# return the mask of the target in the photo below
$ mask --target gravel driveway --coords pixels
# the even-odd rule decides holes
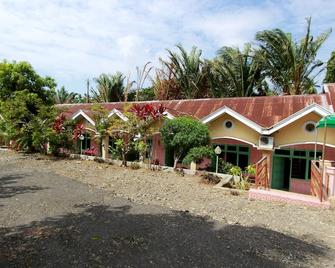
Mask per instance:
[[[143,189],[133,195],[129,192],[145,186],[140,184],[127,187],[130,196],[120,185],[114,186],[114,179],[106,183],[102,174],[109,174],[118,177],[120,173],[125,175],[118,179],[131,181],[144,170],[121,169],[115,166],[107,167],[83,161],[79,162],[64,160],[57,161],[37,160],[29,156],[0,152],[0,267],[284,267],[289,266],[318,267],[322,266],[334,267],[335,254],[334,245],[334,211],[321,211],[278,204],[250,202],[243,196],[226,195],[206,185],[201,185],[191,177],[174,177],[169,183],[179,180],[193,186],[188,189],[180,189],[185,192],[190,191],[196,186],[211,199],[212,195],[220,199],[218,203],[222,206],[222,200],[244,207],[225,208],[226,213],[219,210],[222,220],[213,220],[214,212],[204,211],[203,206],[195,201],[187,206],[186,200],[174,209],[167,208],[166,203],[172,208],[175,204],[166,196],[157,191],[155,199],[143,195]],[[252,210],[253,206],[268,208],[263,212],[255,213],[254,220],[251,214],[241,213],[246,205]],[[295,210],[301,218],[301,222],[294,222],[290,217],[272,218]],[[75,166],[79,171],[77,181],[71,178],[70,166]],[[177,200],[180,185],[173,190],[169,188],[170,196],[173,191]],[[156,178],[171,176],[158,172],[153,172]],[[92,183],[93,176],[100,176],[99,183]],[[198,192],[193,192],[194,200],[198,200]],[[319,228],[315,230],[310,228],[318,224]],[[282,231],[277,225],[286,225]],[[262,215],[264,224],[259,224]],[[328,232],[320,236],[324,229]],[[235,208],[235,216],[231,215]]]

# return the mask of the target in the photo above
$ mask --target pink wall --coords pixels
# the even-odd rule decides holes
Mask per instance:
[[[154,164],[156,160],[159,161],[160,166],[161,165],[165,165],[165,154],[164,145],[161,139],[161,137],[160,133],[157,133],[152,136],[152,161]]]
[[[294,179],[290,179],[290,191],[292,192],[304,194],[310,195],[311,194],[310,185],[310,180]]]

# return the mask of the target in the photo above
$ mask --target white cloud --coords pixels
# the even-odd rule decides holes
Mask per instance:
[[[10,60],[29,60],[39,72],[55,77],[60,85],[64,84],[68,88],[72,90],[78,90],[85,87],[85,78],[97,76],[101,72],[114,72],[118,70],[128,73],[130,71],[135,72],[135,66],[141,66],[149,61],[157,64],[159,55],[164,57],[166,48],[172,48],[177,42],[189,47],[196,45],[204,50],[204,55],[209,57],[213,56],[218,48],[224,45],[240,45],[253,39],[255,32],[266,28],[283,27],[288,30],[299,33],[304,30],[304,17],[312,14],[315,19],[315,30],[325,25],[334,26],[334,17],[331,13],[334,9],[334,2],[317,0],[312,2],[300,0],[284,1],[280,4],[276,1],[265,1],[264,3],[244,5],[231,4],[231,1],[161,0],[151,0],[127,1],[123,0],[55,1],[32,0],[28,1],[13,1],[5,0],[0,2],[0,58],[6,58]],[[334,43],[329,41],[323,55],[329,54],[331,47],[335,47]]]

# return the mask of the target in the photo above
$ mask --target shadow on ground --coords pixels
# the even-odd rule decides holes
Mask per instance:
[[[99,266],[126,267],[227,267],[250,267],[261,266],[266,267],[307,266],[313,260],[320,258],[328,260],[327,253],[327,248],[310,244],[298,239],[262,227],[245,227],[238,225],[224,225],[220,226],[206,218],[193,216],[183,212],[174,212],[167,214],[134,214],[131,206],[114,207],[87,205],[79,207],[82,211],[77,214],[70,214],[57,218],[53,218],[14,228],[4,228],[0,230],[0,267],[95,267]]]
[[[27,185],[27,186],[22,185],[18,185],[18,181],[25,178],[27,175],[16,174],[12,174],[10,175],[6,175],[0,176],[0,198],[8,198],[12,197],[16,195],[27,193],[33,193],[40,190],[47,189],[43,187]]]

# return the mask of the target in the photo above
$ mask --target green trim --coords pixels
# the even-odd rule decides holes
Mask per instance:
[[[292,178],[292,167],[293,159],[303,159],[307,161],[305,169],[305,176],[304,180],[310,180],[310,176],[309,172],[311,161],[312,160],[314,160],[314,151],[309,150],[289,149],[280,149],[275,151],[272,158],[277,157],[289,158],[290,160],[290,179],[300,179],[298,178]],[[317,157],[323,154],[319,151],[317,151]],[[275,170],[273,166],[273,171]]]
[[[250,162],[250,147],[243,145],[225,144],[213,144],[213,148],[214,148],[219,145],[222,151],[221,155],[224,154],[225,158],[224,160],[226,161],[226,154],[229,153],[235,153],[237,154],[236,165],[239,166],[240,166],[240,155],[245,155],[248,157],[247,164],[248,166]]]

